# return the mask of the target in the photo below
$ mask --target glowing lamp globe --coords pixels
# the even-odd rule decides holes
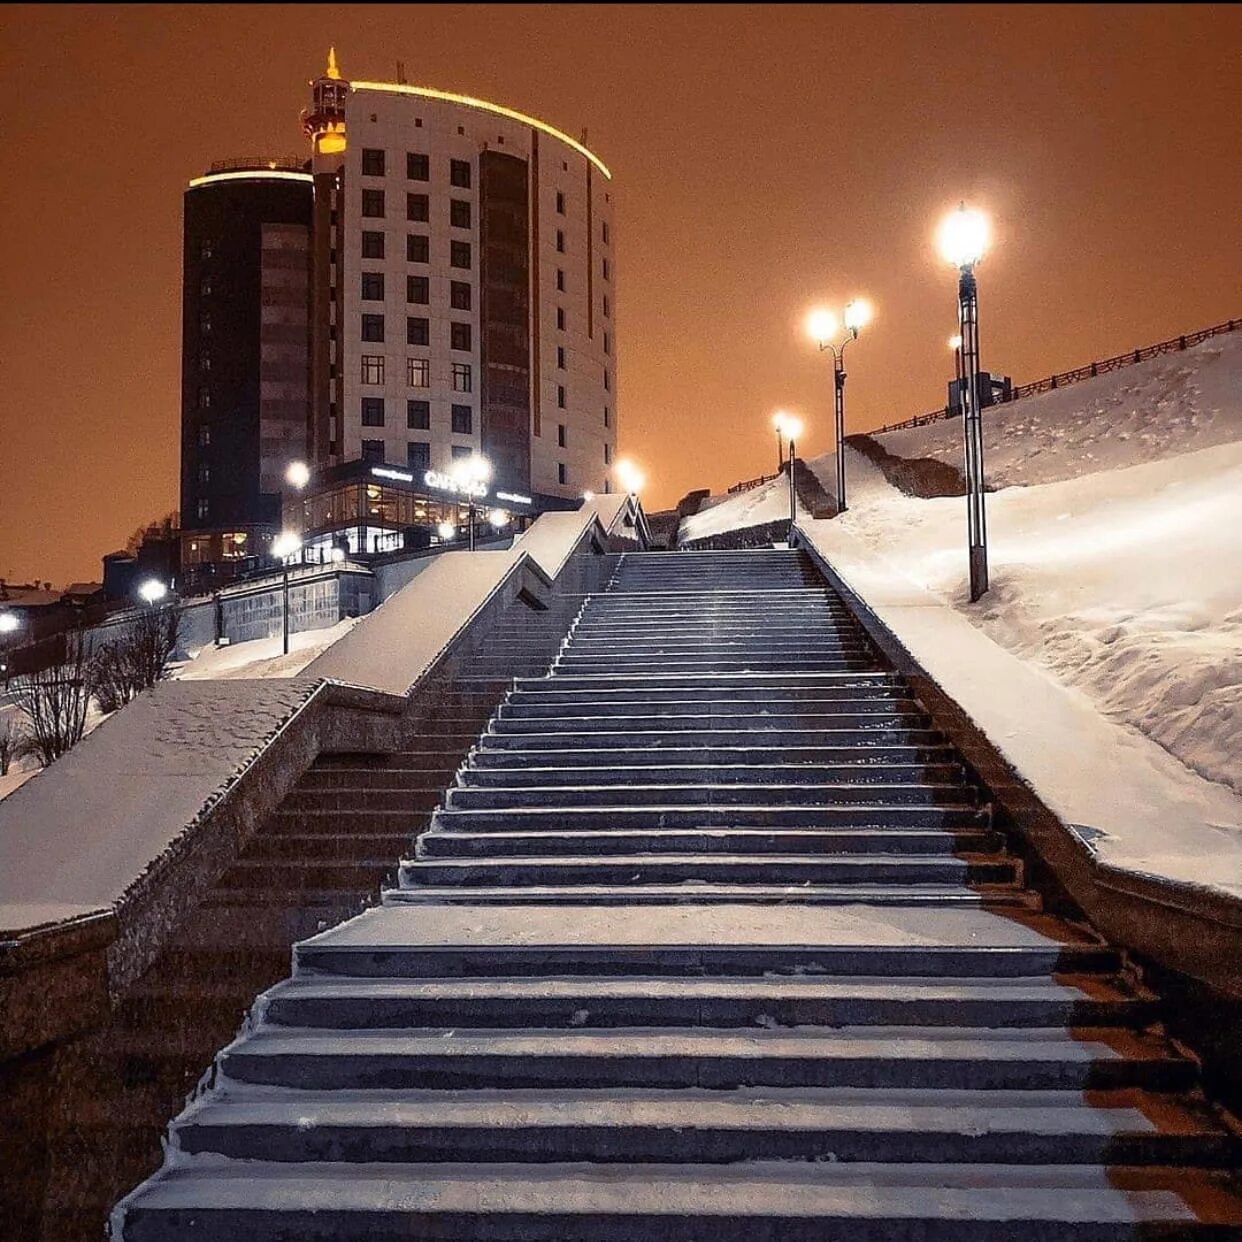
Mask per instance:
[[[824,308],[816,308],[809,313],[806,322],[806,330],[809,337],[818,343],[822,344],[830,340],[837,332],[837,323],[835,315],[830,311]]]
[[[302,546],[302,539],[294,532],[285,531],[278,535],[274,540],[271,546],[272,555],[277,559],[285,560],[297,554]]]
[[[490,524],[494,529],[499,530],[508,524],[509,520],[509,514],[503,509],[497,508],[490,511],[488,518]]]
[[[798,439],[802,433],[804,425],[802,420],[798,416],[782,410],[775,415],[773,421],[778,431],[791,441]]]
[[[953,335],[948,340],[948,346],[950,350],[956,351],[962,347],[962,337],[959,335]]]
[[[947,262],[960,269],[969,268],[982,259],[990,241],[990,223],[987,216],[977,209],[967,208],[964,205],[943,219],[937,234],[937,246],[942,256]]]
[[[301,461],[295,461],[288,466],[285,475],[286,482],[291,486],[299,490],[305,488],[310,479],[310,470],[306,463]]]
[[[437,532],[441,540],[447,541],[453,539],[456,533],[456,526],[451,522],[446,520],[438,524],[437,528]]]
[[[590,490],[587,490],[582,493],[582,499],[588,503],[594,500],[595,496],[594,492]]]
[[[139,596],[146,604],[153,604],[164,598],[168,591],[166,584],[156,579],[149,579],[141,583],[138,589]]]
[[[20,625],[20,620],[16,614],[11,612],[0,613],[0,634],[10,634],[16,631]]]
[[[615,465],[615,475],[623,490],[631,494],[637,494],[642,488],[645,483],[645,477],[642,471],[633,463],[627,459],[623,459]]]
[[[865,299],[858,298],[853,300],[844,307],[843,320],[845,328],[855,335],[870,322],[873,316],[873,311],[870,303]]]

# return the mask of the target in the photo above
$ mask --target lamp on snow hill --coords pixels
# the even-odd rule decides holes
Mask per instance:
[[[870,304],[866,299],[856,298],[847,303],[842,313],[840,327],[833,312],[820,308],[812,311],[807,318],[807,333],[816,342],[820,351],[830,350],[833,356],[835,449],[836,463],[836,505],[838,514],[846,510],[846,494],[844,448],[844,395],[846,376],[844,368],[844,350],[849,342],[857,339],[861,330],[871,321],[873,312]],[[846,334],[838,346],[834,339],[841,329]]]
[[[796,493],[794,476],[796,449],[796,440],[802,435],[803,423],[799,417],[781,409],[774,415],[773,420],[779,435],[783,434],[788,441],[789,448],[788,461],[791,535],[793,525],[796,521]]]
[[[968,512],[968,554],[971,603],[977,601],[988,589],[988,574],[979,362],[978,303],[974,266],[982,259],[990,240],[990,222],[985,214],[962,204],[942,221],[937,236],[938,247],[944,259],[958,269],[959,355],[958,373],[960,397],[962,401]]]

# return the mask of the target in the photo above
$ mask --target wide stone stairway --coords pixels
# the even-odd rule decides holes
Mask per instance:
[[[117,1207],[112,1228],[126,1240],[660,1239],[982,1242],[1242,1237],[1238,1131],[1199,1091],[1197,1067],[1155,1025],[1157,1000],[1091,930],[1043,912],[960,761],[807,558],[794,551],[624,555],[607,592],[588,598],[547,675],[518,677],[378,907],[296,946],[292,977],[259,996],[247,1026],[170,1129],[165,1166]],[[397,812],[411,785],[394,755],[351,795]]]

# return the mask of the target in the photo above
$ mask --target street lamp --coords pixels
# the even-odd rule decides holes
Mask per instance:
[[[645,484],[645,475],[628,457],[618,460],[614,468],[614,473],[623,490],[632,496],[637,496]]]
[[[310,470],[306,463],[301,461],[293,461],[287,468],[285,475],[286,482],[299,491],[306,487],[310,479]]]
[[[838,514],[846,510],[846,491],[844,445],[844,395],[846,376],[843,363],[845,346],[852,340],[856,340],[861,330],[872,320],[872,308],[867,299],[855,298],[846,305],[842,313],[841,326],[847,334],[838,346],[833,339],[839,330],[833,313],[822,308],[812,311],[807,320],[808,335],[816,341],[820,351],[831,350],[834,364],[834,414],[836,473],[836,497]]]
[[[486,458],[473,452],[469,457],[462,459],[455,463],[451,470],[451,476],[468,498],[469,551],[475,550],[475,527],[476,509],[475,500],[477,495],[486,495],[487,490],[486,485],[492,477],[492,467]]]
[[[510,518],[509,513],[502,508],[496,508],[489,511],[488,520],[493,529],[498,532],[508,525]]]
[[[779,436],[783,433],[788,441],[789,448],[788,459],[789,481],[790,517],[791,529],[796,520],[796,494],[794,476],[794,466],[796,450],[796,440],[802,435],[803,423],[800,418],[782,409],[774,415],[773,421]]]
[[[439,523],[437,527],[437,532],[441,540],[446,542],[450,541],[455,537],[457,530],[456,525],[450,521],[444,520]]]
[[[971,603],[977,601],[988,589],[988,576],[979,362],[978,306],[974,266],[982,259],[990,240],[990,224],[986,215],[976,209],[968,209],[963,203],[942,221],[937,237],[938,247],[944,259],[959,270],[958,300],[960,339],[958,364],[962,405],[968,509],[968,548]]]
[[[139,585],[137,593],[144,603],[153,606],[166,597],[168,590],[167,585],[160,580],[152,578],[144,581]]]
[[[273,540],[270,553],[282,561],[283,578],[282,583],[282,623],[283,653],[288,655],[289,647],[289,560],[302,549],[302,540],[295,532],[284,531]]]

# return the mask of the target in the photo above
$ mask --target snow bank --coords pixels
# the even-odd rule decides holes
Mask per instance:
[[[1100,471],[1118,469],[1188,453],[1242,439],[1242,330],[1211,338],[1185,351],[1168,354],[1054,391],[985,410],[985,458],[988,483],[999,487],[1054,482]],[[902,457],[931,457],[961,468],[963,455],[961,419],[952,419],[878,437],[886,451]]]
[[[281,635],[217,647],[213,643],[199,649],[192,658],[173,667],[170,677],[177,680],[227,679],[288,677],[297,675],[313,660],[352,629],[359,618],[348,618],[331,627],[294,633],[290,637],[290,650],[287,655],[282,652],[283,641]]]
[[[735,495],[718,500],[711,498],[699,512],[683,519],[679,529],[678,541],[684,543],[746,527],[766,524],[789,518],[789,491],[787,478],[782,476]]]

